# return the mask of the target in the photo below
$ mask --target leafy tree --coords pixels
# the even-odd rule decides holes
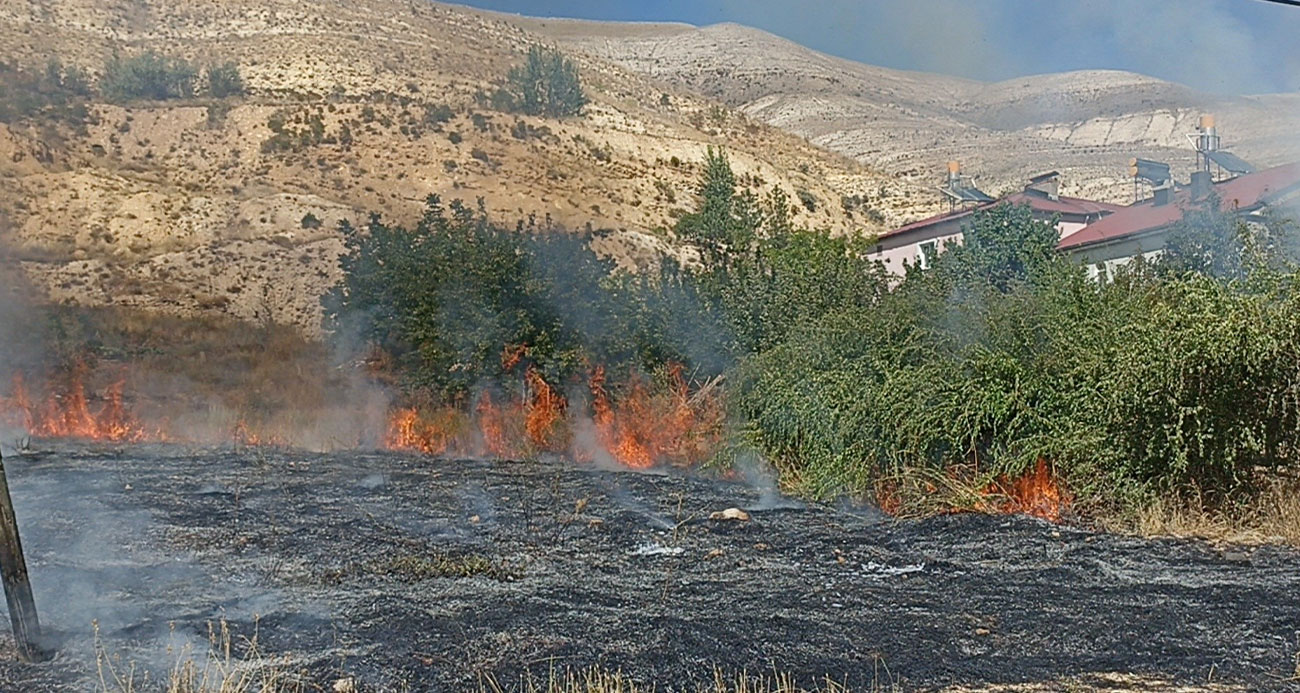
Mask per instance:
[[[492,106],[498,110],[550,117],[564,117],[580,115],[588,100],[582,88],[577,66],[556,49],[531,46],[525,64],[512,68],[508,73],[505,86],[492,95]]]
[[[1058,260],[1056,248],[1059,237],[1055,220],[1036,220],[1029,206],[1002,204],[976,215],[963,229],[963,243],[946,249],[947,260],[939,264],[942,271],[954,274],[960,281],[985,283],[1001,291],[1007,290],[1013,283],[1026,281],[1043,268]]]
[[[675,228],[678,236],[700,249],[704,270],[696,278],[703,296],[714,304],[712,310],[721,316],[730,352],[737,358],[778,344],[800,325],[817,319],[826,313],[870,304],[883,292],[884,280],[879,270],[866,261],[862,240],[854,237],[833,238],[827,233],[794,228],[792,206],[787,195],[778,187],[761,201],[748,191],[737,192],[736,178],[724,152],[708,149],[699,187],[696,210],[682,217]]]
[[[139,99],[164,100],[192,97],[198,72],[193,65],[183,59],[161,55],[153,51],[128,58],[115,56],[107,63],[99,87],[106,97],[119,102]]]
[[[590,249],[588,236],[549,229],[533,220],[512,231],[490,224],[482,207],[474,211],[455,201],[446,209],[436,197],[431,197],[421,221],[412,229],[389,226],[374,216],[364,230],[343,226],[348,252],[341,261],[345,279],[326,299],[327,314],[336,333],[358,335],[394,356],[410,377],[410,383],[452,400],[485,382],[502,382],[508,372],[500,357],[504,348],[528,346],[528,359],[555,383],[577,375],[591,364],[605,364],[613,371],[650,368],[670,358],[684,358],[668,342],[672,323],[661,304],[650,300],[650,279],[614,274],[612,261],[598,258]]]

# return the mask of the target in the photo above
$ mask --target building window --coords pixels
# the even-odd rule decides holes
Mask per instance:
[[[924,270],[930,269],[938,253],[937,241],[927,241],[918,244],[918,259],[920,268]]]

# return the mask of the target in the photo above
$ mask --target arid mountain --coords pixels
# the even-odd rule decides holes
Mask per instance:
[[[1137,155],[1167,161],[1184,177],[1195,156],[1184,135],[1193,132],[1201,113],[1216,113],[1224,146],[1262,167],[1300,159],[1300,94],[1229,98],[1206,96],[1183,86],[1135,74],[1111,71],[1089,71],[1028,77],[990,84],[938,75],[891,70],[829,57],[759,30],[728,24],[699,28],[683,25],[627,25],[590,22],[541,20],[527,25],[568,47],[610,60],[636,72],[716,98],[752,116],[917,185],[937,185],[947,160],[960,160],[988,192],[1005,192],[1030,175],[1053,169],[1063,171],[1068,192],[1123,202],[1132,200],[1132,182],[1125,175],[1128,158]]]
[[[236,60],[248,88],[245,96],[222,100],[199,98],[111,104],[95,98],[83,123],[24,117],[0,126],[0,233],[29,276],[55,299],[90,304],[135,305],[178,313],[223,312],[247,319],[297,323],[312,332],[320,328],[319,294],[338,279],[339,220],[363,221],[370,210],[407,223],[417,215],[428,195],[484,201],[492,217],[510,226],[531,215],[561,227],[609,229],[596,248],[629,264],[643,263],[668,247],[663,230],[690,204],[706,147],[725,145],[744,184],[761,194],[779,185],[799,206],[799,222],[840,232],[873,229],[914,212],[911,186],[679,87],[666,87],[597,55],[574,51],[591,101],[582,116],[557,121],[495,112],[484,99],[534,43],[551,43],[518,21],[450,6],[403,0],[9,0],[0,6],[0,55],[8,66],[41,71],[53,57],[97,76],[111,57],[152,51],[202,64]],[[855,194],[868,202],[848,212],[840,199]]]

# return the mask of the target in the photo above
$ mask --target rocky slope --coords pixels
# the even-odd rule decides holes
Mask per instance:
[[[813,142],[918,185],[937,185],[947,160],[960,159],[989,192],[1013,190],[1026,177],[1054,168],[1065,173],[1067,192],[1123,202],[1132,201],[1132,181],[1124,176],[1128,158],[1136,155],[1167,161],[1184,177],[1195,159],[1185,135],[1194,131],[1201,113],[1216,113],[1225,146],[1261,167],[1300,159],[1300,94],[1221,98],[1203,95],[1183,86],[1135,74],[1111,71],[1089,71],[1027,77],[990,84],[938,75],[890,70],[826,56],[762,31],[728,24],[698,28],[682,25],[621,25],[604,23],[539,21],[530,26],[564,44],[599,56],[666,83],[693,89],[721,100],[755,118],[809,138]]]
[[[319,294],[338,279],[339,220],[362,221],[370,210],[407,222],[417,215],[428,195],[484,201],[492,216],[510,225],[531,215],[563,227],[609,229],[598,249],[630,265],[649,260],[667,247],[663,230],[689,205],[706,147],[725,144],[743,181],[760,193],[780,185],[794,200],[802,190],[816,202],[798,212],[801,222],[839,232],[880,229],[880,217],[842,208],[841,196],[863,195],[890,219],[907,214],[914,191],[907,185],[686,90],[657,84],[598,56],[575,50],[592,103],[579,118],[548,120],[495,112],[483,100],[533,43],[550,42],[518,22],[450,6],[399,0],[185,0],[179,1],[13,0],[0,7],[0,54],[7,63],[34,71],[54,57],[96,74],[111,56],[151,50],[205,64],[235,59],[249,88],[246,97],[112,104],[94,101],[84,124],[27,118],[0,125],[0,231],[9,252],[53,299],[92,304],[135,305],[178,313],[223,312],[247,319],[297,323],[311,332],[320,328]]]

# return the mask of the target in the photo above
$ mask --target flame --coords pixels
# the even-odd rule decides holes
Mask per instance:
[[[482,441],[486,454],[498,458],[515,457],[513,453],[515,449],[510,438],[507,434],[508,417],[501,407],[495,404],[490,392],[485,390],[480,396],[478,404],[475,409],[479,428],[482,435]]]
[[[514,458],[539,453],[566,454],[577,461],[590,462],[597,452],[574,445],[574,433],[586,413],[574,411],[565,397],[531,365],[524,370],[523,393],[508,401],[485,391],[477,397],[470,413],[450,408],[436,409],[431,415],[412,407],[396,408],[390,415],[384,447],[436,455],[464,455]],[[631,468],[646,468],[660,463],[693,464],[708,459],[718,441],[722,410],[716,396],[692,397],[678,365],[668,369],[666,383],[658,389],[641,377],[631,377],[615,399],[606,388],[606,370],[596,366],[589,378],[591,415],[597,446],[612,459]],[[522,358],[520,350],[507,350],[502,364],[518,365]]]
[[[990,484],[984,491],[985,495],[999,499],[995,502],[979,504],[976,509],[985,512],[994,512],[1008,514],[1026,514],[1053,522],[1059,522],[1072,501],[1070,494],[1061,487],[1051,472],[1045,459],[1040,457],[1034,467],[1017,479],[1009,481],[1003,476]]]
[[[588,377],[590,399],[576,407],[528,360],[526,346],[504,349],[501,364],[523,376],[513,396],[496,390],[486,389],[464,406],[419,407],[407,406],[391,409],[382,438],[384,448],[433,455],[456,455],[517,459],[546,452],[588,462],[604,455],[628,467],[644,468],[659,464],[692,465],[709,458],[718,443],[723,418],[721,401],[711,385],[692,393],[679,365],[670,366],[657,378],[630,376],[617,387],[606,388],[606,369],[596,366]],[[293,429],[267,421],[266,416],[243,417],[197,434],[172,435],[166,422],[157,426],[143,424],[128,404],[140,398],[125,396],[125,376],[96,392],[85,387],[91,371],[85,364],[78,364],[46,380],[47,384],[34,396],[22,374],[15,375],[8,397],[0,397],[0,419],[39,438],[74,438],[115,442],[138,442],[159,440],[281,447],[294,444]],[[578,437],[575,433],[590,428],[595,435]]]
[[[87,368],[84,364],[76,364],[60,379],[62,387],[51,389],[43,401],[38,402],[33,399],[21,374],[14,374],[10,397],[0,401],[0,411],[11,424],[22,426],[33,436],[47,438],[73,438],[114,442],[140,442],[164,438],[160,431],[150,431],[128,412],[123,402],[125,379],[119,379],[105,390],[102,403],[97,407],[92,407],[84,385]]]
[[[268,434],[260,432],[249,425],[245,419],[240,419],[233,428],[230,438],[236,445],[252,447],[289,447],[289,441],[277,434]]]
[[[413,407],[396,410],[390,418],[384,444],[387,449],[417,452],[430,455],[442,455],[452,449],[455,443],[456,433],[459,429],[459,413],[449,409],[440,409],[427,416],[421,416],[420,411]]]
[[[526,373],[526,381],[531,394],[525,416],[525,428],[529,441],[536,449],[551,451],[562,449],[560,425],[563,421],[567,404],[565,398],[556,393],[535,369],[530,367]]]
[[[698,463],[708,457],[717,441],[717,428],[721,420],[721,407],[713,398],[705,398],[705,406],[693,407],[680,364],[673,364],[668,368],[666,393],[652,394],[643,379],[634,376],[628,382],[621,400],[613,403],[605,386],[605,370],[597,366],[590,380],[592,396],[593,419],[600,444],[616,461],[633,468],[647,468],[664,461],[686,464]]]

